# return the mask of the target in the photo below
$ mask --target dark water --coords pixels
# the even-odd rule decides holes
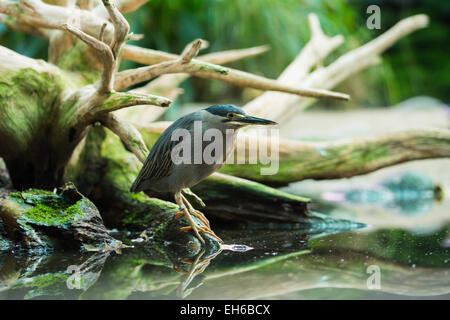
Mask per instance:
[[[345,222],[328,219],[316,220],[308,225],[251,224],[243,228],[215,228],[216,233],[228,244],[219,252],[199,251],[195,254],[185,256],[170,243],[142,243],[119,254],[114,252],[78,253],[65,252],[39,256],[26,254],[8,253],[0,255],[0,299],[382,299],[450,298],[450,236],[449,203],[442,194],[436,196],[436,185],[427,183],[426,178],[415,180],[418,176],[407,176],[390,182],[357,189],[353,188],[320,191],[311,209],[323,213],[330,217],[349,219]],[[115,233],[118,238],[131,238],[135,235]],[[369,224],[365,228],[351,220]]]

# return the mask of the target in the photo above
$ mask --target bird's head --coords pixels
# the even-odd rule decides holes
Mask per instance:
[[[277,123],[271,120],[260,118],[255,117],[248,115],[240,108],[236,106],[228,104],[229,105],[215,105],[205,109],[207,111],[208,121],[213,122],[218,126],[224,126],[222,127],[237,129],[245,126],[252,125],[276,125]]]

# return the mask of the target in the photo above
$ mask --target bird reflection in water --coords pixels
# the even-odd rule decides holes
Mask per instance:
[[[234,244],[229,245],[225,244],[222,244],[219,250],[218,250],[212,254],[205,256],[205,250],[203,247],[201,250],[192,260],[183,258],[180,259],[180,265],[174,265],[174,269],[179,273],[184,275],[181,280],[176,293],[177,297],[181,298],[185,298],[194,290],[203,284],[204,276],[196,277],[199,275],[208,267],[211,261],[215,258],[224,250],[239,252],[245,252],[253,249],[252,247],[244,245]],[[186,266],[188,266],[187,270],[183,270]],[[195,279],[197,281],[192,281]]]

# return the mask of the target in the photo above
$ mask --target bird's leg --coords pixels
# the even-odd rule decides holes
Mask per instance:
[[[193,220],[189,212],[188,208],[184,205],[183,200],[181,194],[181,192],[177,192],[176,194],[175,192],[175,200],[178,205],[183,212],[190,226],[189,229],[192,229],[197,238],[201,241],[200,242],[204,244],[205,242],[204,240],[199,233],[199,228]],[[182,231],[184,231],[185,228],[181,228]]]
[[[179,209],[183,211],[181,211],[175,214],[175,218],[177,219],[185,215],[183,208],[184,208],[186,204],[188,207],[189,212],[200,220],[207,226],[208,226],[209,228],[210,224],[206,217],[199,211],[192,207],[192,206],[184,196],[182,196],[183,200],[183,206]]]
[[[198,230],[210,236],[220,243],[223,243],[222,239],[221,239],[210,229],[209,225],[209,221],[200,213],[204,218],[200,217],[195,213],[197,212],[192,206],[187,199],[185,199],[181,193],[177,193],[175,196],[177,203],[182,209],[184,214],[188,220],[190,226],[180,228],[181,231],[194,230],[197,236]],[[195,216],[205,224],[205,227],[197,225],[192,219],[191,214]],[[181,203],[180,205],[179,200]]]
[[[190,213],[198,218],[202,221],[205,226],[206,227],[200,226],[197,227],[204,233],[207,234],[216,239],[219,243],[223,243],[222,239],[217,236],[212,230],[210,227],[209,221],[206,218],[201,212],[194,209],[193,207],[185,197],[181,194],[181,197],[185,205]],[[181,228],[189,231],[189,227],[184,227],[186,228]]]
[[[207,218],[199,211],[194,208],[189,202],[183,194],[181,194],[181,199],[182,197],[183,202],[190,212],[191,214],[195,216],[200,220],[209,228],[210,226],[210,224]]]
[[[188,286],[192,281],[196,275],[201,274],[208,266],[213,259],[223,251],[220,249],[215,253],[207,258],[201,259],[206,250],[202,249],[200,253],[196,256],[194,260],[181,259],[180,261],[185,264],[190,264],[189,270],[187,272],[183,271],[180,267],[175,267],[177,272],[185,274],[184,279],[180,282],[179,293],[183,293]]]
[[[212,230],[206,227],[200,226],[197,225],[198,230],[199,230],[204,233],[209,235],[214,238],[220,243],[222,244],[224,243],[222,239],[217,236]],[[192,229],[192,227],[191,226],[188,226],[180,228],[181,231],[187,231]]]

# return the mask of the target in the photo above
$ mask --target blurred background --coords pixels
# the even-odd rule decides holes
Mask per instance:
[[[332,0],[289,0],[277,1],[267,0],[245,1],[209,0],[151,0],[140,9],[126,16],[131,26],[132,32],[145,34],[145,38],[136,43],[143,47],[178,53],[184,48],[185,44],[196,38],[207,39],[211,45],[203,53],[232,49],[243,48],[267,44],[271,47],[270,51],[260,56],[231,64],[231,67],[274,78],[291,62],[310,37],[307,20],[308,13],[313,12],[318,15],[324,32],[329,35],[343,34],[345,42],[324,61],[325,66],[342,54],[374,38],[403,18],[418,13],[425,13],[431,17],[429,27],[404,38],[382,55],[382,63],[359,73],[334,89],[352,95],[351,103],[342,103],[329,100],[320,101],[313,108],[351,109],[358,107],[387,107],[414,96],[431,96],[445,103],[449,101],[450,69],[449,57],[450,43],[446,40],[450,39],[450,1],[430,0],[362,0],[354,1]],[[181,105],[195,102],[206,103],[233,103],[242,105],[261,93],[257,90],[234,87],[220,82],[189,77],[182,85],[185,92],[174,106],[176,110]],[[47,44],[44,40],[21,33],[9,31],[0,23],[0,44],[28,56],[47,59]],[[381,30],[369,30],[366,26],[366,8],[373,3],[381,7]],[[136,63],[123,61],[121,68],[137,67]]]

